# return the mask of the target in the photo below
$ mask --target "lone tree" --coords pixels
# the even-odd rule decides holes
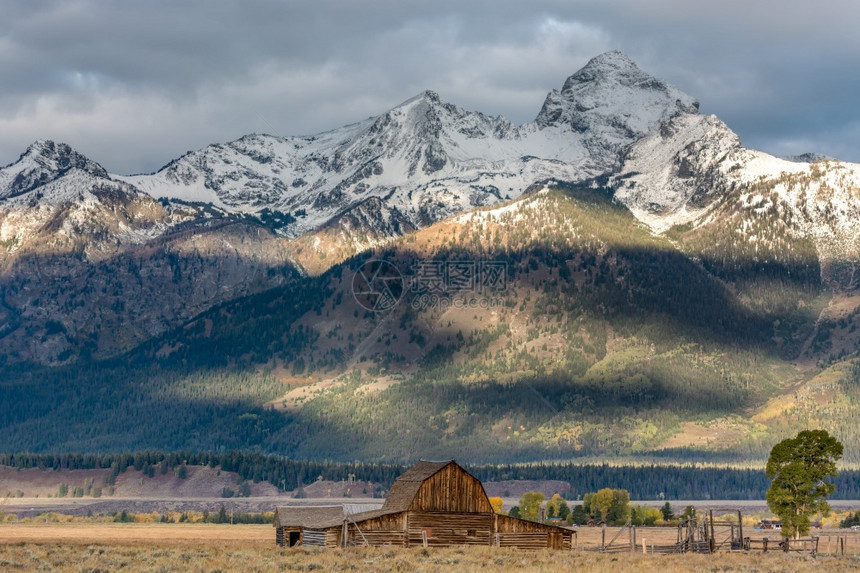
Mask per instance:
[[[540,492],[530,491],[523,494],[519,501],[519,517],[526,520],[535,521],[539,521],[540,508],[546,496]]]
[[[809,533],[811,514],[829,512],[830,506],[824,499],[835,490],[835,485],[824,481],[825,477],[837,477],[836,462],[842,457],[843,445],[836,439],[823,430],[802,431],[794,438],[785,439],[772,448],[766,468],[766,474],[772,481],[766,497],[768,506],[782,520],[782,536],[796,538]]]
[[[668,522],[669,521],[675,518],[675,516],[671,504],[667,500],[660,510],[662,514],[664,521]]]
[[[586,494],[584,501],[590,514],[603,520],[612,525],[623,525],[630,514],[629,505],[629,494],[627,490],[619,489],[604,488],[595,493]]]

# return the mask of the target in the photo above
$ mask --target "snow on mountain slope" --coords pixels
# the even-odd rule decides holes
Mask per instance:
[[[616,165],[619,150],[654,131],[663,123],[680,114],[697,114],[699,105],[696,100],[664,82],[645,73],[621,52],[610,52],[595,58],[565,82],[561,92],[553,91],[548,96],[535,122],[539,128],[556,127],[568,129],[580,135],[581,141],[593,163],[592,169],[606,171]]]
[[[290,213],[298,220],[278,231],[295,237],[339,220],[358,233],[367,230],[376,240],[426,225],[452,215],[517,196],[536,182],[553,179],[581,183],[607,176],[616,198],[658,233],[678,224],[701,224],[713,215],[715,203],[733,189],[769,181],[803,224],[802,232],[817,233],[830,250],[850,247],[856,241],[856,168],[833,161],[811,163],[783,160],[743,148],[737,136],[716,117],[699,115],[695,99],[644,72],[620,52],[610,52],[596,57],[549,94],[535,120],[522,126],[443,102],[435,92],[427,91],[378,116],[315,136],[293,137],[253,135],[188,153],[152,175],[109,176],[101,167],[62,144],[40,141],[32,145],[17,163],[0,170],[0,205],[13,206],[15,196],[48,203],[52,194],[86,197],[91,179],[122,186],[127,193],[146,192],[150,197],[208,204],[233,213],[257,213],[266,209]],[[792,186],[786,176],[810,182]],[[11,237],[8,222],[0,237]],[[77,180],[67,176],[74,171],[82,174]]]
[[[722,189],[726,174],[738,166],[744,151],[737,136],[716,117],[685,114],[675,117],[662,125],[660,130],[643,138],[631,147],[623,159],[622,168],[610,180],[617,199],[630,209],[634,215],[660,233],[675,224],[684,223],[696,217]]]
[[[113,252],[122,244],[139,244],[160,234],[167,228],[168,215],[157,201],[129,184],[111,179],[102,167],[65,145],[47,141],[38,141],[29,147],[17,162],[0,171],[0,241],[6,248],[4,253],[0,252],[0,265],[21,249],[37,251],[48,248],[53,251],[66,251],[80,246],[99,258],[98,251]]]
[[[213,145],[180,158],[153,175],[119,177],[154,196],[209,202],[237,212],[254,212],[264,208],[307,213],[290,231],[296,235],[319,226],[374,196],[397,210],[414,226],[423,226],[453,214],[516,196],[537,180],[585,181],[617,166],[619,151],[679,114],[697,114],[697,103],[690,97],[644,72],[619,51],[597,56],[564,83],[563,90],[550,93],[535,121],[518,127],[501,117],[491,117],[443,102],[435,92],[427,91],[377,117],[315,136],[285,138],[254,134],[226,144]]]
[[[103,168],[63,144],[40,140],[29,147],[17,162],[0,171],[0,355],[4,360],[64,363],[78,356],[105,357],[121,352],[168,329],[219,302],[280,285],[295,273],[281,239],[272,235],[258,219],[233,216],[209,206],[192,206],[175,203],[163,204],[127,182],[112,179]]]
[[[80,154],[65,144],[42,140],[38,140],[29,146],[17,161],[10,165],[0,169],[0,200],[24,194],[34,189],[57,179],[74,169],[88,173],[96,177],[108,178],[107,172],[99,165]]]
[[[796,237],[809,237],[814,243],[822,268],[822,277],[832,288],[853,290],[860,287],[860,220],[860,165],[829,160],[809,163],[780,159],[758,151],[743,148],[738,137],[714,116],[679,115],[664,123],[659,130],[635,142],[623,156],[621,168],[609,179],[616,198],[659,234],[677,225],[685,225],[692,229],[719,222],[750,242],[771,240],[764,235],[780,234],[778,229],[762,228],[762,215],[769,211]]]
[[[806,169],[797,170],[784,168],[782,161],[757,152],[753,163],[773,164],[778,161],[783,169],[778,177],[761,176],[757,186],[771,191],[771,197],[755,189],[747,190],[740,198],[757,210],[773,209],[783,218],[782,212],[789,211],[802,232],[814,241],[822,267],[822,275],[831,287],[838,290],[860,290],[860,165],[833,161],[826,161],[800,165]]]

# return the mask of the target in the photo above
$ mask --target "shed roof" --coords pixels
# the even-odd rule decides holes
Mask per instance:
[[[389,512],[407,511],[420,488],[423,482],[445,467],[454,462],[452,460],[435,462],[422,460],[417,463],[407,470],[396,479],[389,492],[382,510]]]
[[[364,521],[377,518],[382,516],[396,514],[402,512],[399,510],[376,509],[349,515],[348,518],[350,522],[358,524]]]
[[[281,506],[276,508],[274,520],[275,527],[300,527],[310,529],[324,529],[342,525],[345,517],[350,522],[359,523],[365,520],[372,519],[386,515],[398,513],[400,511],[393,510],[377,509],[350,514],[344,511],[343,506]]]
[[[344,511],[341,505],[332,506],[282,506],[275,508],[274,527],[300,527],[312,529],[320,529],[342,524],[344,517]]]

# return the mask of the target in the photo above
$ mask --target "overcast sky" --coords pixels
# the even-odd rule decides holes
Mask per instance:
[[[673,84],[701,101],[701,112],[716,114],[741,136],[744,145],[780,155],[815,151],[860,163],[860,2],[829,0],[617,1],[321,0],[251,1],[20,1],[0,0],[0,165],[11,163],[37,138],[65,141],[109,170],[120,173],[151,172],[188,150],[258,132],[290,136],[316,133],[382,113],[425,89],[435,89],[445,101],[521,123],[533,120],[548,93],[597,54],[619,48],[646,71]]]

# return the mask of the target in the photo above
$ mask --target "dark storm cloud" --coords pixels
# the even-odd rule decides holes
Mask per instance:
[[[703,113],[716,113],[750,145],[777,154],[817,151],[860,162],[860,111],[855,103],[860,65],[860,44],[853,29],[860,12],[853,2],[643,2],[636,0],[602,2],[548,1],[367,1],[345,0],[220,2],[101,2],[83,0],[72,2],[0,2],[0,163],[9,163],[35,138],[63,139],[115,172],[150,171],[187,150],[257,131],[286,135],[318,132],[383,112],[424,89],[435,89],[447,101],[521,122],[534,118],[545,96],[593,56],[610,49],[622,49],[644,69],[700,99]]]

